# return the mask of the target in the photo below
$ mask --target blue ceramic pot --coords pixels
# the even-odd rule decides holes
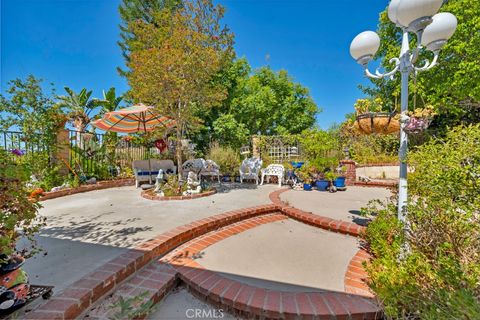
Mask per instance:
[[[321,191],[325,191],[327,190],[329,185],[329,181],[327,180],[320,180],[316,181],[316,184],[317,190]]]
[[[294,168],[298,169],[302,167],[304,163],[305,162],[298,162],[292,161],[291,163]]]
[[[304,190],[306,191],[310,191],[312,190],[312,186],[313,185],[309,184],[304,183],[303,186]]]
[[[345,182],[346,178],[344,177],[337,177],[334,181],[334,186],[342,188],[345,187]]]

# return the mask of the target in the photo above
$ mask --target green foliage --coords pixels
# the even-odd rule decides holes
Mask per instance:
[[[317,169],[317,172],[323,172],[327,169],[332,169],[336,167],[341,156],[341,147],[337,129],[333,130],[325,131],[317,128],[303,131],[301,135],[298,136],[301,147],[302,153],[309,164]]]
[[[42,182],[39,186],[47,190],[61,183],[61,179],[58,173],[58,166],[52,160],[52,156],[58,148],[57,144],[57,133],[65,125],[66,117],[61,106],[55,103],[54,98],[55,93],[53,89],[48,93],[44,92],[42,85],[42,80],[30,75],[25,80],[19,79],[12,80],[8,84],[9,86],[7,90],[8,97],[0,95],[0,126],[5,130],[16,128],[20,129],[22,133],[21,137],[28,149],[26,154],[20,157],[16,157],[15,162],[24,169],[18,172],[18,178],[25,180],[29,179],[30,175],[34,175]]]
[[[237,148],[248,142],[246,137],[254,135],[281,135],[298,134],[314,125],[318,109],[310,95],[308,89],[297,83],[293,79],[285,70],[277,72],[268,67],[263,67],[251,73],[251,68],[244,57],[233,61],[221,70],[216,79],[227,90],[227,95],[222,104],[198,116],[204,121],[204,128],[199,136],[192,136],[198,145],[205,148],[211,138],[222,144]]]
[[[365,212],[376,215],[376,219],[367,226],[366,239],[375,258],[367,268],[371,280],[370,285],[383,303],[388,316],[402,318],[439,319],[480,319],[480,226],[480,124],[473,126],[455,128],[447,133],[445,140],[433,140],[423,145],[410,155],[409,160],[415,172],[409,175],[408,229],[407,233],[402,232],[403,226],[396,218],[397,207],[395,200],[384,205],[367,208]],[[409,248],[400,259],[402,248]]]
[[[42,80],[30,75],[24,80],[18,78],[8,82],[8,87],[6,91],[9,96],[0,95],[0,129],[7,130],[17,127],[21,130],[24,135],[25,140],[31,143],[45,146],[48,148],[53,148],[55,144],[57,131],[63,127],[66,118],[61,107],[54,102],[54,93],[53,88],[50,93],[45,93],[42,87]]]
[[[74,127],[76,131],[80,132],[84,132],[91,120],[90,115],[100,104],[100,100],[95,98],[91,98],[92,91],[88,91],[85,87],[78,93],[74,92],[73,90],[68,87],[64,87],[67,94],[66,96],[58,96],[60,107],[67,109],[67,115],[68,119],[72,122]]]
[[[146,299],[149,293],[150,292],[146,291],[141,294],[133,297],[127,298],[122,297],[124,296],[119,296],[118,300],[110,307],[116,311],[111,319],[115,320],[132,319],[138,319],[147,315],[153,311],[154,307],[153,299]]]
[[[181,142],[186,131],[193,132],[199,127],[201,120],[198,116],[213,106],[221,104],[226,95],[226,90],[215,79],[220,70],[231,60],[233,53],[233,36],[227,27],[221,25],[221,21],[224,15],[224,8],[218,5],[214,5],[211,0],[186,1],[182,7],[174,11],[166,9],[153,15],[153,23],[138,20],[132,23],[132,29],[135,40],[132,44],[128,65],[131,70],[128,74],[128,82],[132,88],[131,97],[134,101],[141,101],[155,106],[159,113],[175,120],[176,124],[175,136],[177,143],[177,163],[182,164]]]
[[[24,168],[16,163],[10,154],[0,148],[0,254],[4,254],[8,257],[17,251],[16,246],[16,242],[20,236],[25,237],[31,241],[33,247],[22,249],[19,253],[24,256],[28,257],[35,253],[37,250],[33,236],[44,223],[44,219],[37,216],[37,212],[40,206],[36,201],[31,201],[28,197],[28,193],[24,185],[25,180],[22,180]]]
[[[239,153],[235,150],[229,147],[223,147],[218,144],[213,144],[210,149],[206,157],[208,159],[215,161],[220,167],[221,173],[226,175],[228,174],[233,175],[237,174],[240,164],[240,157]]]
[[[432,104],[436,109],[438,115],[432,124],[432,129],[446,131],[448,127],[460,124],[476,123],[480,121],[480,63],[480,33],[476,31],[480,30],[480,2],[476,0],[459,0],[455,1],[446,1],[442,6],[441,11],[453,13],[458,18],[458,26],[456,32],[441,51],[438,66],[427,72],[419,73],[416,84],[411,80],[410,87],[410,110],[413,110],[415,91],[417,96],[417,107]],[[382,40],[378,56],[384,58],[383,63],[387,64],[389,59],[398,56],[400,48],[398,44],[401,30],[391,23],[385,11],[380,15],[379,34]],[[372,80],[372,86],[363,90],[373,97],[381,96],[390,106],[397,105],[399,100],[400,86],[400,76],[393,81],[377,80]],[[431,53],[422,52],[418,61],[422,62],[424,58],[432,58]],[[415,45],[413,39],[411,45]]]
[[[351,159],[361,164],[390,163],[394,163],[398,162],[398,157],[399,139],[397,135],[370,134],[372,135],[363,135],[343,136],[342,141],[343,145],[348,146]]]
[[[187,190],[188,185],[186,183],[180,184],[180,182],[178,176],[174,175],[169,175],[166,182],[164,184],[161,188],[161,189],[166,197],[173,196],[180,196],[184,193],[183,192]]]
[[[127,64],[130,60],[130,53],[131,55],[133,45],[137,39],[132,29],[132,24],[137,21],[141,20],[145,23],[154,24],[155,15],[165,9],[174,10],[180,7],[182,3],[182,0],[123,0],[119,6],[119,11],[122,22],[120,25],[120,36],[121,40],[117,42],[122,51],[122,54]],[[118,72],[123,76],[127,76],[129,71],[122,70],[121,68],[118,68]]]
[[[238,122],[232,114],[225,114],[220,116],[213,122],[213,126],[214,132],[213,137],[221,141],[222,145],[229,146],[239,149],[243,145],[247,144],[249,140],[250,136],[250,132],[247,128],[245,124]]]

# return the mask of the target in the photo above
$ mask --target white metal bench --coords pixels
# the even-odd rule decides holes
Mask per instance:
[[[278,183],[279,187],[281,187],[283,178],[285,173],[285,169],[283,165],[277,164],[270,164],[265,168],[261,170],[261,184],[262,186],[264,182],[264,178],[267,177],[267,182],[269,182],[269,177],[272,176],[276,176],[278,179]]]

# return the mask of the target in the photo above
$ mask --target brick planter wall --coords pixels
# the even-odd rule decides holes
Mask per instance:
[[[339,164],[346,167],[345,178],[346,176],[346,185],[354,185],[354,184],[356,180],[356,165],[355,161],[351,160],[341,160]]]
[[[83,185],[76,188],[71,188],[53,192],[44,192],[39,200],[42,201],[56,198],[74,194],[79,193],[110,188],[126,186],[131,186],[135,185],[135,179],[130,179],[109,180],[105,181],[101,181],[95,184]]]

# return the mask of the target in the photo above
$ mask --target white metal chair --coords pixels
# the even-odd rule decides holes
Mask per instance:
[[[255,179],[257,186],[259,182],[259,175],[263,162],[262,160],[256,157],[250,157],[252,158],[247,158],[243,160],[239,170],[240,176],[240,181],[242,184],[244,179]]]
[[[190,171],[195,172],[193,173],[198,174],[199,178],[207,176],[216,176],[219,183],[220,181],[220,169],[218,165],[212,160],[206,160],[202,158],[198,158],[196,159],[188,160],[183,163],[182,168],[182,178],[186,179]]]
[[[264,178],[267,177],[267,182],[269,182],[269,177],[272,176],[276,176],[278,179],[278,184],[280,188],[282,185],[282,181],[284,176],[285,170],[284,166],[279,164],[270,164],[265,168],[261,170],[261,184],[262,186],[264,182]]]

